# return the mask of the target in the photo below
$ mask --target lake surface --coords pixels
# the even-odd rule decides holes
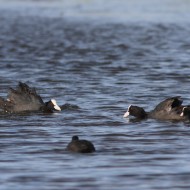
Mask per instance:
[[[190,2],[185,0],[179,1],[153,1],[143,0],[139,5],[137,1],[110,1],[110,5],[103,1],[87,1],[58,1],[54,2],[50,1],[12,1],[8,2],[0,1],[0,95],[6,98],[9,87],[16,87],[19,81],[25,82],[35,88],[45,101],[55,97],[59,105],[67,103],[72,105],[59,113],[51,114],[39,114],[0,115],[0,189],[5,190],[60,190],[64,189],[103,190],[127,190],[155,190],[166,189],[171,190],[190,189],[190,123],[149,120],[138,121],[131,119],[124,119],[123,115],[131,104],[142,106],[148,111],[165,98],[178,95],[183,97],[185,105],[190,102],[190,21]],[[78,154],[65,151],[67,145],[73,135],[77,135],[82,139],[91,140],[95,146],[97,151],[91,154]]]

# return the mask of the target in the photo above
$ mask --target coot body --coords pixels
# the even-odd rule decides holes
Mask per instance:
[[[48,112],[52,113],[54,111],[61,111],[60,107],[59,107],[54,99],[49,100],[51,101],[45,102],[43,101],[40,95],[36,92],[35,88],[32,88],[27,85],[27,84],[20,82],[19,83],[16,89],[10,88],[8,94],[7,98],[6,100],[0,97],[0,109],[6,113],[16,113],[28,111],[37,111]]]
[[[174,97],[168,98],[158,104],[152,111],[148,112],[145,111],[142,107],[134,106],[133,105],[129,106],[127,111],[124,115],[124,117],[129,117],[127,116],[131,115],[139,119],[145,119],[149,118],[163,120],[169,120],[182,121],[189,120],[190,118],[190,106],[183,106],[182,103],[183,101],[180,96],[178,96]]]
[[[95,148],[93,144],[91,144],[93,143],[87,140],[80,140],[78,136],[74,136],[73,135],[72,140],[67,146],[66,150],[68,150],[73,152],[84,153],[88,153],[95,152]]]

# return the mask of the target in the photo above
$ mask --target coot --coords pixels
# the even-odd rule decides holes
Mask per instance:
[[[51,101],[45,102],[43,101],[40,95],[38,95],[35,89],[30,87],[26,84],[21,82],[20,81],[16,89],[10,88],[9,92],[8,93],[7,100],[4,99],[0,97],[0,109],[6,113],[15,113],[29,111],[37,111],[48,112],[52,113],[54,111],[61,111],[61,108],[59,107],[54,99],[49,100]]]
[[[90,153],[95,151],[95,148],[93,144],[92,143],[92,142],[85,140],[79,140],[79,137],[78,136],[74,136],[73,135],[72,140],[67,146],[66,150],[68,150],[73,152],[84,153]]]
[[[143,119],[150,118],[164,120],[171,120],[182,121],[186,120],[190,118],[190,107],[188,106],[183,106],[182,103],[183,101],[180,96],[178,96],[174,97],[168,98],[158,104],[152,111],[148,112],[145,111],[142,107],[134,106],[130,105],[127,111],[124,115],[124,117],[129,117],[127,116],[131,115],[139,119]]]

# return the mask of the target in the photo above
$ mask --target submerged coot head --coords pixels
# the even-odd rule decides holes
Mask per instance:
[[[125,113],[123,117],[125,117],[125,118],[129,116],[129,115],[133,116],[137,118],[141,118],[142,119],[147,117],[147,113],[145,112],[143,108],[136,106],[130,105],[128,108],[127,112]]]
[[[48,108],[51,110],[56,111],[61,111],[61,109],[57,104],[56,100],[55,99],[51,99],[51,100],[45,103],[45,104],[47,107]]]

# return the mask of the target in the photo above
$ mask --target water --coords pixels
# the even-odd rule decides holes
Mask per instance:
[[[1,173],[0,182],[0,189],[31,190],[35,188],[39,190],[84,189],[115,189],[143,190],[162,189],[190,189],[190,172],[189,123],[149,120],[139,121],[122,118],[125,112],[130,104],[142,106],[147,110],[153,109],[155,105],[167,97],[181,95],[184,99],[184,103],[188,104],[190,99],[189,93],[190,73],[189,61],[190,45],[190,29],[188,1],[173,1],[172,7],[169,0],[159,5],[157,1],[150,2],[146,0],[136,7],[135,1],[129,1],[128,7],[130,15],[122,14],[118,20],[113,18],[115,14],[123,11],[124,7],[113,1],[103,8],[100,1],[72,1],[64,8],[57,5],[63,5],[63,1],[49,2],[25,2],[12,1],[11,3],[1,2],[0,23],[0,95],[6,98],[8,87],[15,87],[19,81],[28,82],[28,84],[35,87],[44,100],[55,98],[59,105],[67,103],[75,106],[66,109],[59,113],[48,115],[41,114],[9,115],[0,115],[0,169]],[[81,138],[91,140],[97,149],[95,153],[85,155],[71,153],[64,150],[73,135],[77,135]],[[104,12],[108,10],[109,14],[99,14]],[[142,17],[136,17],[141,13]],[[166,20],[165,15],[169,16]]]

